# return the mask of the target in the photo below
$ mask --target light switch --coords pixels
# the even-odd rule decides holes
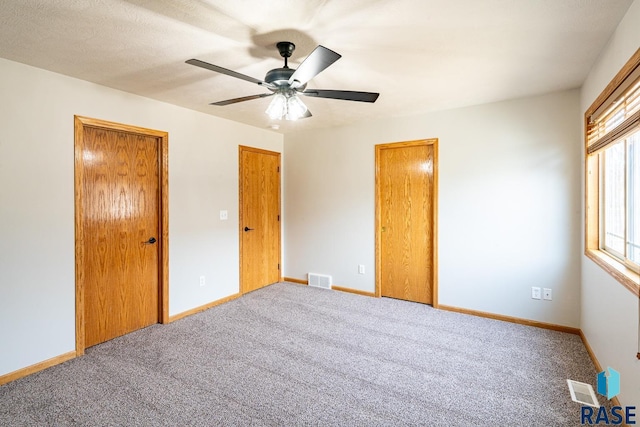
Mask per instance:
[[[541,298],[541,288],[539,287],[532,287],[531,290],[532,293],[531,298],[534,299],[540,300]]]
[[[228,211],[226,210],[220,210],[220,220],[227,220],[228,218]]]

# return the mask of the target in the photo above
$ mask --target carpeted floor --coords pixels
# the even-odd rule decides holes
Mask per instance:
[[[579,336],[437,310],[424,305],[383,298],[373,298],[291,284],[276,284],[168,325],[156,325],[88,349],[87,355],[0,387],[0,426],[179,426],[254,425],[291,426],[307,425],[362,426],[580,426],[580,406],[569,399],[566,378],[594,384],[596,372]]]

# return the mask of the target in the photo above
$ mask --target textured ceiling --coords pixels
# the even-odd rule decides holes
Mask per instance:
[[[308,88],[381,92],[376,104],[304,97],[314,117],[293,122],[280,121],[280,132],[342,125],[363,120],[465,106],[580,87],[600,51],[633,1],[627,0],[198,0],[1,0],[0,5],[0,57],[263,128],[273,124],[265,113],[270,97],[222,107],[207,105],[211,102],[267,92],[255,84],[185,64],[185,59],[196,58],[261,79],[269,69],[283,66],[274,44],[285,39],[298,45],[289,65],[294,68],[319,44],[340,53],[343,57],[309,83]]]

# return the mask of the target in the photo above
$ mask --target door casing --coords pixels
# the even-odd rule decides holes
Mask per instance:
[[[75,286],[76,308],[76,355],[83,355],[85,351],[85,280],[84,267],[85,243],[83,237],[84,228],[83,209],[83,169],[84,128],[88,127],[143,135],[156,138],[158,151],[159,211],[158,215],[160,235],[157,243],[159,247],[158,284],[159,291],[158,300],[158,323],[169,323],[168,276],[168,132],[149,129],[80,116],[74,116],[74,133],[75,209]]]

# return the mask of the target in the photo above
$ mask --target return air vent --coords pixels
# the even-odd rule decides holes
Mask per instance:
[[[596,397],[593,389],[591,385],[589,384],[567,379],[567,384],[568,384],[572,400],[575,402],[594,407],[599,408],[600,405]]]
[[[308,285],[314,287],[326,289],[331,289],[332,277],[328,275],[325,275],[313,273],[308,273]]]

